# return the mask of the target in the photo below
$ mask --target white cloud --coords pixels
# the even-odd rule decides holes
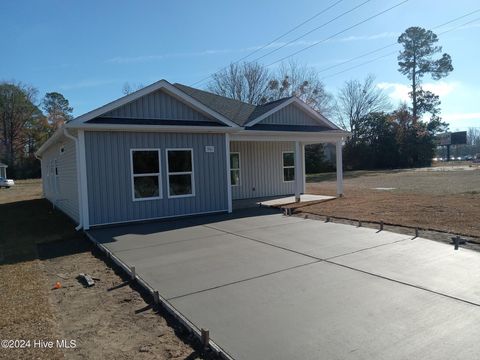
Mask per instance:
[[[58,86],[62,90],[66,90],[84,88],[89,88],[96,87],[120,82],[117,80],[97,80],[85,79],[87,80],[82,80],[75,83],[65,84]]]
[[[390,98],[394,101],[409,102],[410,100],[409,93],[411,90],[411,86],[400,83],[393,83],[383,82],[377,84],[377,87],[386,91]],[[422,88],[427,91],[430,91],[439,96],[444,97],[448,95],[460,86],[458,82],[452,82],[440,81],[435,83],[426,83],[422,84]]]
[[[334,41],[344,42],[355,41],[375,40],[387,38],[397,38],[400,34],[401,33],[393,32],[384,32],[375,34],[367,35],[354,35],[333,40]]]
[[[104,62],[109,63],[123,64],[136,63],[141,63],[160,60],[168,58],[187,57],[195,57],[209,55],[214,55],[222,53],[228,53],[237,51],[239,50],[225,49],[207,49],[207,50],[196,52],[182,52],[172,53],[158,54],[129,57],[120,56],[108,59]]]

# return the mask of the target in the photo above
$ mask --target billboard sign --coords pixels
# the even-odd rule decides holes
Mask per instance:
[[[467,133],[466,131],[462,131],[460,132],[446,133],[438,134],[436,137],[437,145],[441,146],[466,144],[467,142]]]

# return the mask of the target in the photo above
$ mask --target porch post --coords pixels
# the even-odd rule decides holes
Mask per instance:
[[[294,161],[295,167],[295,200],[296,202],[300,202],[300,195],[302,187],[302,166],[301,168],[302,158],[301,145],[299,141],[296,141],[295,144],[295,163]]]
[[[302,167],[302,194],[305,194],[306,192],[306,172],[305,153],[305,145],[303,142],[301,145],[301,149]]]
[[[231,181],[231,177],[230,150],[230,134],[226,132],[225,137],[226,160],[227,190],[228,214],[232,212],[232,192]]]
[[[342,150],[342,140],[336,142],[336,165],[337,187],[337,197],[342,197],[343,195],[343,171]]]

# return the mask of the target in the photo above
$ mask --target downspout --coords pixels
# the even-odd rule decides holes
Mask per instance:
[[[76,153],[76,157],[77,187],[78,192],[79,212],[79,223],[75,230],[78,231],[83,228],[83,213],[82,209],[83,207],[81,189],[81,179],[79,165],[80,161],[79,160],[79,151],[78,138],[75,137],[69,133],[67,129],[63,126],[63,132],[66,137],[74,141]]]

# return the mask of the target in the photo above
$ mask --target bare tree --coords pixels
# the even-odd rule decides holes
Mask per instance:
[[[328,94],[323,83],[321,82],[319,74],[313,67],[309,67],[292,60],[281,64],[277,72],[269,83],[267,96],[267,100],[270,101],[290,96],[296,96],[318,111],[327,116],[332,112],[332,96]]]
[[[480,128],[469,127],[467,131],[467,144],[469,145],[476,146],[480,146]]]
[[[122,87],[122,94],[125,96],[130,94],[143,88],[144,86],[144,85],[140,83],[136,84],[130,84],[129,82],[125,82]]]
[[[352,133],[352,142],[356,139],[362,124],[362,118],[371,113],[389,111],[391,107],[388,97],[382,90],[375,85],[375,77],[372,75],[368,75],[363,82],[356,80],[348,80],[339,91],[335,107],[336,116],[338,124],[343,128]]]
[[[219,95],[234,99],[252,104],[259,104],[265,101],[265,95],[270,77],[270,73],[265,67],[258,63],[248,63],[232,63],[226,68],[219,71],[212,76],[212,81],[207,85],[207,89],[212,92]]]
[[[278,70],[274,72],[269,71],[264,65],[257,63],[250,63],[232,64],[227,68],[215,73],[212,77],[212,81],[207,85],[207,89],[216,94],[249,103],[257,105],[291,96],[295,96],[301,99],[318,111],[325,115],[330,114],[332,98],[326,91],[324,86],[317,72],[312,68],[291,61],[287,63],[282,63]]]

